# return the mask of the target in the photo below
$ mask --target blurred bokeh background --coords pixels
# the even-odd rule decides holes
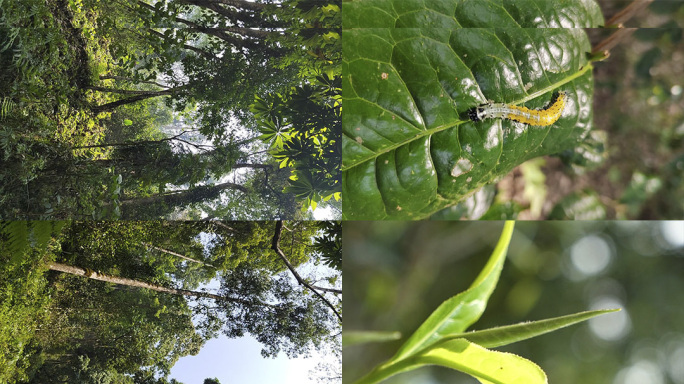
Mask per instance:
[[[551,384],[684,384],[684,221],[566,222],[517,222],[500,281],[482,317],[470,330],[542,319],[593,309],[622,308],[621,312],[606,315],[555,332],[500,348],[532,360],[545,370]],[[346,300],[344,330],[402,331],[403,338],[399,341],[352,346],[343,350],[344,382],[351,383],[381,362],[391,357],[401,344],[441,302],[467,288],[484,265],[497,241],[503,226],[503,222],[344,222],[344,292]],[[385,382],[389,384],[476,384],[476,380],[458,372],[440,367],[431,367],[396,376]]]
[[[605,60],[594,63],[594,129],[590,136],[575,149],[560,154],[531,160],[516,168],[497,184],[485,187],[467,202],[444,210],[434,216],[439,219],[480,218],[491,204],[486,219],[660,219],[680,219],[684,217],[684,37],[684,0],[657,0],[625,22],[625,26],[641,28],[617,44]],[[634,0],[598,0],[606,21],[627,7]],[[613,33],[616,29],[588,29],[588,34],[593,48]]]

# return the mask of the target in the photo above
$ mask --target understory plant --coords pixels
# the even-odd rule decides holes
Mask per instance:
[[[507,221],[497,244],[491,256],[479,275],[468,289],[450,298],[440,305],[405,342],[389,360],[377,366],[371,372],[354,382],[358,384],[368,384],[380,382],[394,375],[416,369],[426,365],[440,365],[466,373],[484,384],[540,384],[547,383],[547,376],[538,365],[520,356],[490,349],[509,344],[556,330],[614,310],[599,310],[582,312],[554,318],[505,326],[470,332],[465,331],[479,319],[486,307],[487,302],[497,284],[507,252],[514,226],[514,221]],[[343,347],[363,343],[395,340],[401,336],[396,332],[363,332],[345,332],[343,336]]]

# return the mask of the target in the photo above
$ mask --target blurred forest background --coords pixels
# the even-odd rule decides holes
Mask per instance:
[[[684,84],[684,42],[682,31],[684,24],[684,1],[655,1],[625,23],[626,27],[642,28],[618,44],[604,61],[594,63],[594,131],[577,149],[556,156],[531,160],[518,167],[495,186],[485,187],[467,202],[437,213],[436,218],[481,217],[498,220],[507,218],[534,219],[681,219],[684,215]],[[633,2],[624,0],[598,0],[606,21]],[[616,30],[612,29],[589,29],[588,34],[594,47]]]
[[[475,330],[564,315],[585,310],[623,308],[620,312],[601,316],[584,323],[500,348],[522,356],[540,365],[553,384],[602,383],[625,384],[684,384],[684,309],[681,304],[684,298],[684,221],[633,222],[517,222],[500,281],[482,317],[470,330]],[[492,252],[503,226],[501,222],[344,222],[344,250],[345,292],[348,302],[344,330],[401,331],[403,338],[399,341],[354,346],[344,349],[344,383],[351,383],[394,354],[403,341],[446,299],[468,288]],[[441,383],[476,384],[476,380],[462,373],[439,367],[420,369],[393,377],[387,383]]]
[[[262,345],[262,359],[284,354],[289,357],[306,356],[312,351],[326,353],[338,363],[319,368],[315,376],[322,382],[339,382],[341,366],[341,224],[337,222],[163,222],[159,221],[77,222],[0,222],[0,383],[166,384],[179,383],[168,379],[169,371],[180,357],[197,354],[206,341],[222,334],[232,339],[250,335]],[[301,276],[313,289],[305,289],[295,278],[275,249],[281,250],[292,267],[307,266],[308,273]]]
[[[339,165],[341,156],[339,140],[341,113],[340,86],[341,28],[340,0],[229,1],[211,0],[0,0],[0,215],[2,219],[122,218],[127,219],[184,218],[257,219],[310,218],[319,204],[327,207],[322,218],[336,218],[341,206]]]

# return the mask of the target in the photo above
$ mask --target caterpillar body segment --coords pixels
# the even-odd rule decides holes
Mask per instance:
[[[556,122],[560,117],[565,106],[567,95],[563,90],[554,95],[547,107],[543,109],[530,109],[523,106],[518,106],[501,103],[487,103],[474,108],[469,111],[469,118],[474,121],[480,121],[484,119],[495,118],[499,118],[511,120],[534,126],[547,126]]]

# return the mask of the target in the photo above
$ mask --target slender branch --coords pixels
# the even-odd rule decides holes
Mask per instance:
[[[237,163],[232,166],[233,169],[238,168],[252,168],[257,169],[255,168],[268,169],[272,169],[274,165],[264,164],[255,164],[241,163]]]
[[[280,248],[280,241],[283,227],[283,223],[281,220],[276,222],[275,232],[272,241],[272,245],[271,247],[282,260],[294,276],[301,286],[302,284],[324,301],[328,307],[330,307],[341,323],[342,321],[342,317],[333,304],[320,293],[311,285],[303,279],[289,261],[286,256]]]
[[[342,290],[333,288],[319,287],[321,286],[312,285],[313,288],[323,291],[339,294],[342,294]]]
[[[217,57],[212,53],[208,51],[192,46],[188,44],[183,44],[183,48],[192,51],[210,59],[216,59]],[[161,39],[167,40],[167,37],[161,33],[155,30],[150,28],[149,30],[148,28],[149,33]]]
[[[621,27],[623,23],[630,19],[634,16],[638,14],[651,3],[655,0],[634,0],[631,4],[615,15],[604,24],[608,27],[618,26]]]
[[[184,255],[177,253],[173,251],[158,247],[152,244],[142,242],[142,244],[150,248],[152,248],[161,252],[169,254],[183,259],[191,262],[216,268],[212,265],[198,260],[193,259]]]
[[[124,76],[108,75],[101,75],[99,76],[100,80],[104,80],[111,79],[116,80],[129,81],[135,83],[142,83],[155,85],[164,88],[170,88],[170,86],[158,83],[153,81],[149,81],[139,80],[132,78]]]
[[[634,28],[617,28],[612,34],[602,41],[592,49],[592,54],[597,54],[602,52],[604,57],[608,57],[609,53],[611,49],[634,33],[638,29]]]
[[[192,143],[180,138],[183,134],[190,132],[188,131],[183,131],[177,135],[170,137],[158,140],[148,140],[127,142],[119,143],[101,144],[97,145],[81,146],[72,147],[72,149],[97,148],[113,147],[128,146],[132,146],[152,144],[156,144],[168,141],[179,141],[185,143],[194,147],[199,150],[206,151],[206,147],[210,148],[213,146]]]
[[[212,224],[215,225],[219,226],[232,232],[236,232],[238,233],[240,232],[220,221],[215,221],[211,220]]]
[[[166,92],[170,89],[168,89],[161,91],[139,90],[131,90],[111,88],[98,86],[89,86],[85,88],[87,89],[104,92],[121,94],[128,95],[163,95],[167,93],[159,93],[162,92]]]

